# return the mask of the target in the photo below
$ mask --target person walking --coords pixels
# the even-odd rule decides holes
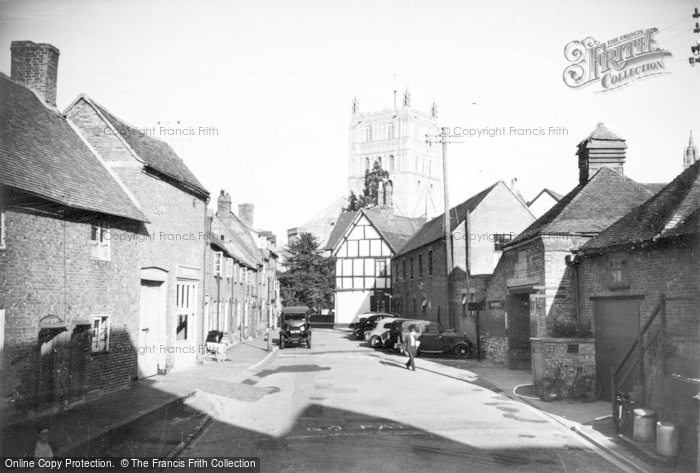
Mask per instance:
[[[409,360],[406,364],[406,368],[415,371],[415,357],[417,353],[417,350],[420,344],[420,340],[418,338],[418,334],[415,326],[412,326],[406,340],[406,351],[409,357]]]

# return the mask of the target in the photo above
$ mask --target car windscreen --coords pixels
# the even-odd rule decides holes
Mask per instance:
[[[305,314],[292,314],[290,315],[283,315],[283,320],[287,321],[296,320],[303,320],[307,317],[306,316]]]

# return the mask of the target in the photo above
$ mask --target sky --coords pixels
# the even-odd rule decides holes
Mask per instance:
[[[213,207],[221,188],[230,192],[234,206],[245,201],[255,205],[255,227],[275,231],[281,244],[286,241],[286,229],[302,225],[347,192],[350,111],[353,97],[358,97],[361,113],[392,107],[394,89],[410,89],[413,107],[428,113],[433,100],[439,105],[439,126],[468,129],[505,128],[505,135],[466,137],[448,147],[448,184],[451,207],[496,182],[515,178],[524,197],[531,200],[544,186],[565,195],[578,183],[576,146],[602,122],[628,143],[625,174],[640,182],[670,182],[682,169],[682,155],[692,129],[700,142],[700,66],[689,66],[690,49],[700,38],[694,31],[693,9],[700,6],[699,0],[569,1],[368,1],[184,1],[0,1],[0,72],[10,74],[10,45],[13,39],[49,43],[60,49],[57,105],[62,111],[82,92],[128,123],[140,128],[156,127],[156,135],[169,142],[211,194]],[[568,43],[591,37],[604,43],[627,34],[656,27],[655,44],[673,55],[664,59],[663,73],[632,82],[628,86],[605,92],[599,82],[573,89],[563,82],[564,70],[571,65],[563,53]],[[545,130],[543,135],[520,136],[516,130]],[[559,134],[549,134],[549,126],[567,129]],[[193,130],[192,136],[172,135]]]

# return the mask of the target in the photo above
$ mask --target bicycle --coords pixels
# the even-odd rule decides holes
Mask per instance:
[[[602,386],[595,376],[591,375],[581,375],[583,369],[581,366],[577,367],[573,381],[567,383],[561,375],[561,370],[567,366],[565,363],[559,363],[555,372],[554,377],[550,377],[542,379],[542,390],[540,396],[541,400],[547,402],[564,399],[569,400],[581,400],[584,402],[594,402],[598,400],[602,392]]]

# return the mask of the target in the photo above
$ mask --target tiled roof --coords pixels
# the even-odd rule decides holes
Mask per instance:
[[[700,211],[700,162],[696,162],[684,171],[654,196],[621,218],[604,231],[581,247],[584,252],[594,252],[606,248],[640,244],[644,242],[653,242],[660,239],[700,233],[698,222]]]
[[[222,222],[214,215],[210,221],[212,235],[212,243],[225,250],[228,254],[239,262],[253,269],[256,269],[256,261],[249,256],[241,247],[242,243],[240,239],[230,232]],[[229,240],[223,240],[217,239],[216,237],[223,233]]]
[[[165,175],[192,188],[202,194],[206,195],[210,194],[197,179],[181,159],[166,142],[143,133],[113,115],[105,108],[86,96],[82,96],[91,104],[106,118],[115,129],[126,131],[119,134],[127,143],[148,166]]]
[[[380,207],[368,208],[353,212],[344,212],[339,216],[325,249],[332,251],[341,239],[358,214],[362,212],[368,219],[388,244],[394,253],[398,252],[415,234],[425,221],[423,218],[412,218],[393,215],[391,209]]]
[[[602,122],[598,122],[596,129],[586,138],[580,144],[595,140],[610,141],[625,141],[624,139],[618,136],[610,130]]]
[[[445,235],[444,213],[439,216],[426,223],[415,235],[396,255],[404,254],[443,238]],[[503,181],[499,181],[450,210],[450,223],[451,231],[454,231],[460,223],[466,219],[467,214],[472,212],[495,187]]]
[[[384,238],[394,253],[400,251],[411,239],[426,221],[422,218],[412,218],[401,216],[390,216],[391,211],[381,207],[374,207],[369,209],[363,209],[364,213],[377,230]]]
[[[506,246],[510,246],[542,234],[594,234],[602,231],[626,213],[651,197],[654,193],[642,185],[616,171],[603,166],[593,177],[584,184],[580,184],[531,225],[521,233]]]
[[[324,249],[332,251],[338,242],[342,237],[345,233],[348,227],[352,222],[357,214],[357,210],[352,212],[342,212],[339,216],[334,226],[325,248]]]
[[[69,207],[148,222],[147,218],[122,188],[116,179],[90,150],[66,119],[56,111],[47,108],[44,104],[31,90],[0,73],[0,184],[17,189]]]

